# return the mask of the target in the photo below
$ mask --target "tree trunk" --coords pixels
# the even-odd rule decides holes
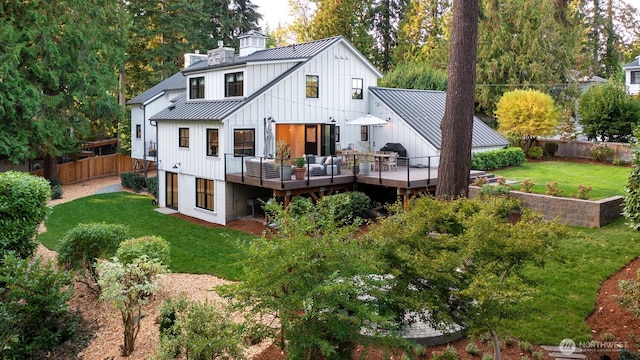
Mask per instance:
[[[500,342],[499,338],[497,334],[494,330],[490,330],[491,335],[493,344],[494,352],[494,360],[501,360],[501,355]]]
[[[453,0],[453,16],[449,66],[448,67],[448,85],[444,117],[441,123],[442,145],[436,193],[436,197],[443,199],[452,199],[462,196],[468,196],[468,190],[470,174],[471,148],[475,93],[476,63],[476,54],[479,8],[479,0]]]
[[[57,162],[56,158],[49,155],[46,155],[44,158],[43,171],[43,175],[45,179],[52,180],[59,180],[58,174],[57,171]]]

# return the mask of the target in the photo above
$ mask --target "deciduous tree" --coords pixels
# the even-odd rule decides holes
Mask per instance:
[[[640,119],[640,102],[630,97],[626,92],[624,86],[610,82],[605,84],[591,86],[582,95],[579,100],[578,109],[579,121],[583,128],[583,132],[589,139],[610,142],[628,142],[634,130],[639,123]]]
[[[495,113],[499,126],[499,131],[503,133],[513,133],[524,139],[524,151],[526,153],[533,142],[538,136],[553,135],[559,122],[559,113],[551,96],[536,90],[529,89],[527,90],[514,90],[505,93],[498,103]]]
[[[390,71],[385,74],[383,78],[379,80],[379,85],[384,87],[397,88],[446,91],[447,87],[447,77],[445,72],[435,69],[425,62],[418,62],[409,61],[399,64]]]

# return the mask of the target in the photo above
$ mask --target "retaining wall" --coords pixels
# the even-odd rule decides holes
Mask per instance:
[[[517,198],[523,201],[528,207],[541,212],[546,220],[558,219],[562,223],[575,226],[598,228],[616,220],[621,214],[624,197],[620,196],[615,196],[600,200],[586,200],[564,197],[559,197],[515,191],[511,191],[510,196]],[[480,187],[470,186],[469,197],[476,197]]]

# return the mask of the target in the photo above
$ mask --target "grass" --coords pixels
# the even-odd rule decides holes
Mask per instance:
[[[557,182],[559,188],[563,190],[562,196],[568,196],[572,193],[576,194],[578,190],[578,185],[591,186],[592,190],[588,193],[592,199],[602,199],[617,195],[625,196],[624,185],[630,172],[630,167],[579,163],[564,161],[544,161],[540,162],[525,162],[522,166],[490,171],[497,176],[501,176],[508,180],[520,181],[528,180],[536,184],[533,189],[534,193],[545,194],[547,183]],[[515,189],[519,190],[519,185],[514,185]]]
[[[148,197],[124,192],[95,195],[55,206],[51,215],[46,222],[47,231],[37,237],[49,249],[55,249],[59,240],[78,223],[101,222],[128,225],[131,237],[150,235],[160,236],[171,244],[171,258],[170,269],[174,272],[202,274],[212,274],[228,280],[240,280],[243,276],[243,264],[246,257],[246,250],[254,238],[253,236],[236,230],[219,228],[209,228],[156,212]]]
[[[584,320],[594,309],[596,294],[602,282],[640,255],[640,233],[628,227],[622,218],[607,226],[599,229],[573,228],[573,235],[561,241],[560,255],[564,258],[564,262],[551,261],[543,269],[535,268],[526,269],[525,274],[535,285],[538,292],[532,300],[519,305],[522,316],[516,320],[505,320],[505,333],[510,334],[519,339],[538,344],[558,345],[563,338],[570,338],[577,342],[590,341],[592,335]]]

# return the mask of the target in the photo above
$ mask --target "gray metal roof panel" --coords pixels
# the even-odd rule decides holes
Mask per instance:
[[[375,97],[384,103],[403,119],[407,124],[413,128],[426,140],[439,150],[441,147],[441,135],[440,124],[444,115],[446,100],[446,93],[441,91],[384,88],[374,87],[370,87],[369,89]],[[472,143],[473,148],[481,147],[507,146],[509,142],[479,119],[474,116]]]
[[[625,68],[637,67],[640,67],[640,59],[637,57],[632,61],[623,66],[623,70]]]
[[[211,101],[186,101],[186,96],[182,95],[175,103],[167,108],[152,116],[149,120],[156,120],[161,121],[165,120],[182,121],[209,120],[213,121],[215,120],[220,121],[225,118],[228,114],[244,103],[246,99]]]
[[[186,76],[181,72],[179,72],[162,81],[161,82],[135,97],[127,102],[128,105],[135,104],[141,104],[161,93],[161,92],[169,90],[186,89]]]
[[[185,73],[236,66],[246,64],[250,62],[271,61],[306,60],[316,55],[338,40],[343,38],[340,36],[318,40],[305,43],[273,48],[257,51],[247,56],[240,57],[236,56],[232,62],[222,63],[223,64],[210,65],[206,62],[197,63],[182,71]]]

